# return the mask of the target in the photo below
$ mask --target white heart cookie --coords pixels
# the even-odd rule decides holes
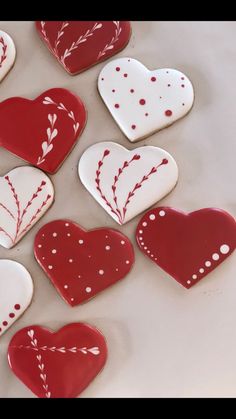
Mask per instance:
[[[7,74],[13,66],[15,61],[16,54],[16,50],[15,45],[11,37],[6,33],[0,30],[0,82]]]
[[[135,59],[129,58],[118,58],[108,63],[102,70],[99,75],[98,82],[98,89],[103,100],[120,128],[129,140],[133,142],[140,140],[170,125],[187,114],[193,105],[194,97],[193,87],[186,75],[177,70],[168,68],[151,71],[146,68],[142,63]]]
[[[0,260],[0,336],[19,318],[31,303],[33,292],[33,282],[29,273],[23,265],[11,260]]]
[[[177,182],[178,176],[178,168],[176,163],[172,156],[162,149],[152,146],[146,146],[137,148],[131,151],[114,142],[100,142],[90,147],[85,151],[80,159],[78,169],[81,181],[87,189],[97,201],[117,223],[121,225],[127,222],[140,213],[154,204],[166,195],[173,189]]]
[[[44,214],[46,212],[53,202],[54,196],[54,190],[51,180],[41,170],[27,166],[23,166],[14,169],[1,178],[0,176],[0,189],[1,193],[0,198],[0,245],[8,249],[14,246],[33,226]]]

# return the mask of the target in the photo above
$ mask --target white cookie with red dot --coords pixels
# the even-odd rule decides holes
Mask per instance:
[[[15,45],[11,37],[5,32],[0,30],[0,83],[14,65],[16,54],[16,50]]]
[[[151,71],[145,67],[142,63],[135,59],[129,58],[119,58],[108,63],[101,71],[98,80],[98,87],[100,95],[120,128],[129,140],[133,142],[140,140],[170,125],[187,114],[192,107],[194,99],[194,91],[191,81],[180,71],[173,69],[167,68]]]
[[[29,273],[23,265],[11,260],[2,260],[0,262],[0,336],[21,316],[30,304],[33,296],[33,282]]]

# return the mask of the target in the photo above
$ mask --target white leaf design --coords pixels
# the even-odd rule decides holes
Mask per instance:
[[[52,121],[52,125],[54,125],[57,119],[57,115],[55,114],[53,114]]]
[[[99,29],[103,26],[102,23],[100,23],[96,25],[95,29]]]
[[[87,354],[87,350],[82,348],[81,351],[83,354]]]
[[[47,153],[45,154],[48,154],[53,148],[53,144],[50,144],[47,148]]]
[[[37,355],[37,357],[36,357],[39,362],[41,362],[41,355]]]
[[[50,141],[51,141],[57,136],[58,132],[57,128],[56,130],[55,128],[51,134],[51,138]]]
[[[62,353],[65,353],[66,351],[64,347],[60,348],[58,348],[58,351]]]
[[[77,123],[73,125],[73,126],[75,133],[76,133],[79,127],[79,123],[77,121]]]
[[[34,330],[31,329],[31,330],[27,332],[28,335],[32,340],[34,335]]]
[[[46,141],[45,140],[42,144],[43,155],[45,155],[47,150],[47,147],[48,145]]]
[[[48,139],[49,141],[51,137],[51,128],[47,128],[47,132],[46,130]]]
[[[70,111],[68,114],[69,117],[73,119],[74,119],[74,115],[73,111]]]
[[[94,355],[99,355],[100,353],[100,351],[98,347],[94,347],[87,350]]]
[[[51,125],[53,123],[52,120],[53,122],[52,115],[50,114],[48,114],[48,119]]]
[[[46,104],[54,104],[54,101],[49,97],[45,97],[43,103]]]

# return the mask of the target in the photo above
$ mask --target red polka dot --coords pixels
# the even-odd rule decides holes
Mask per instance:
[[[126,73],[124,73],[124,77],[127,77],[129,75]]]
[[[14,318],[15,316],[15,314],[14,313],[10,313],[9,316],[10,318]]]
[[[112,92],[115,92],[115,89],[112,89]]]
[[[151,77],[151,81],[154,82],[156,81],[156,77],[152,76],[154,77]]]
[[[18,304],[17,304],[14,306],[15,310],[20,310],[21,306]]]
[[[145,113],[145,116],[148,116],[148,113]]]
[[[183,88],[186,86],[183,84],[180,86]]]
[[[130,92],[133,93],[134,93],[134,89],[130,89]]]
[[[172,115],[172,111],[170,110],[166,110],[165,113],[166,116],[171,116]]]
[[[140,99],[139,102],[140,105],[145,105],[146,103],[145,99]]]
[[[3,326],[7,326],[8,324],[8,322],[7,321],[3,321],[2,325],[3,323]]]
[[[116,70],[117,72],[120,71],[120,67],[116,67]]]
[[[119,104],[115,104],[115,108],[119,108],[121,106]]]
[[[137,128],[135,127],[137,126],[133,124],[131,127],[133,129]]]

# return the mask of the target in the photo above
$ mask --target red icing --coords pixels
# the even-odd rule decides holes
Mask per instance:
[[[137,241],[140,248],[146,255],[181,284],[185,287],[189,288],[198,282],[214,269],[230,255],[235,250],[236,244],[236,223],[233,217],[223,210],[212,208],[205,208],[188,214],[169,207],[159,207],[148,211],[142,218],[137,226],[136,235]],[[230,248],[225,253],[224,244]],[[141,228],[142,234],[138,232]]]
[[[86,111],[83,103],[80,98],[66,89],[56,88],[46,91],[33,100],[17,97],[7,99],[0,103],[0,145],[14,154],[38,168],[50,173],[55,173],[63,162],[77,141],[84,128],[86,121]],[[51,134],[55,128],[57,133],[50,143],[53,147],[45,156],[43,161],[43,155],[42,144],[49,141],[47,131],[49,127]],[[49,122],[49,115],[56,115],[56,119],[52,128],[52,118]],[[45,103],[45,98],[49,98],[55,103]],[[64,105],[66,109],[58,109],[60,102]],[[72,110],[75,121],[68,115]],[[74,125],[79,124],[75,130]],[[40,158],[42,162],[38,165]]]
[[[140,99],[139,102],[140,105],[145,105],[146,103],[145,99]]]
[[[165,115],[169,117],[170,116],[172,115],[172,111],[170,110],[166,110],[165,113]]]
[[[156,77],[152,76],[154,77],[151,77],[151,81],[154,82],[156,81]]]
[[[119,108],[121,106],[119,104],[115,104],[115,108]]]
[[[183,84],[180,86],[183,88],[186,86]]]
[[[119,72],[120,71],[120,67],[116,67],[116,71]]]
[[[3,321],[2,325],[3,323],[3,326],[7,326],[8,324],[8,322],[7,321]]]
[[[15,316],[15,314],[14,313],[10,313],[9,316],[10,318],[14,318]]]
[[[133,129],[137,128],[135,127],[137,126],[133,124],[131,127]]]
[[[79,323],[72,323],[55,332],[39,326],[30,326],[20,330],[14,335],[10,342],[8,349],[8,358],[10,367],[17,377],[39,398],[75,398],[84,390],[103,368],[106,362],[107,356],[107,348],[105,340],[102,334],[95,328],[87,324]]]
[[[130,89],[130,92],[133,93],[134,93],[134,89]]]
[[[132,245],[126,236],[116,230],[104,228],[87,231],[83,229],[78,225],[68,220],[58,220],[47,224],[40,229],[35,239],[34,250],[36,259],[66,302],[73,306],[77,305],[89,299],[116,282],[124,278],[131,268],[134,261],[134,254]],[[57,232],[56,238],[52,235]],[[57,253],[52,253],[54,249]],[[85,291],[89,287],[89,292]],[[129,261],[128,265],[125,260]]]
[[[20,310],[21,307],[20,304],[17,304],[14,306],[15,310]]]
[[[36,26],[38,33],[47,47],[69,74],[77,74],[98,63],[107,59],[122,50],[127,44],[129,40],[131,32],[131,27],[129,22],[125,21],[63,21],[44,21],[46,22],[37,21]]]
[[[124,75],[125,79],[128,75],[126,72]]]

